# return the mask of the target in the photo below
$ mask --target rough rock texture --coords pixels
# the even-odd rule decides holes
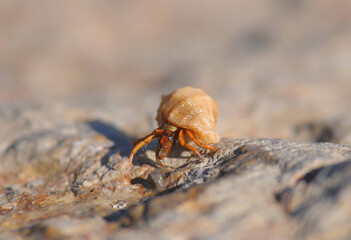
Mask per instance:
[[[351,141],[351,0],[315,0],[206,1],[198,0],[102,1],[48,1],[0,0],[0,239],[155,239],[350,239],[350,147]],[[134,159],[135,167],[130,167],[127,160],[134,139],[150,133],[156,126],[155,116],[162,96],[184,86],[203,88],[218,103],[218,119],[216,131],[222,139],[217,145],[218,151],[213,155],[207,154],[204,163],[180,147],[174,148],[165,168],[161,169],[154,162],[155,141],[139,152]]]
[[[62,238],[77,239],[274,239],[351,239],[351,206],[349,202],[351,194],[351,146],[328,143],[301,144],[279,139],[250,138],[246,139],[223,139],[216,145],[217,153],[202,152],[206,157],[203,163],[189,152],[178,146],[166,161],[167,168],[159,168],[154,161],[154,143],[135,157],[134,166],[129,166],[128,159],[132,140],[112,124],[96,118],[88,119],[72,118],[80,115],[79,110],[51,108],[49,115],[46,108],[36,107],[24,109],[5,107],[1,109],[0,208],[0,238],[13,239],[58,239]]]

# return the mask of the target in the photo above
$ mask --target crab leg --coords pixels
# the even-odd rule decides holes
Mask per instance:
[[[137,143],[132,150],[129,158],[129,164],[132,165],[133,165],[132,162],[134,156],[137,151],[142,147],[146,145],[151,142],[154,137],[155,139],[155,134],[153,133],[149,135],[144,138],[139,140],[140,139],[135,140],[137,141]]]
[[[186,129],[185,130],[188,135],[197,146],[208,149],[214,152],[216,151],[216,148],[212,146],[204,144],[201,143],[197,138],[190,130]]]
[[[201,161],[205,161],[204,160],[199,152],[192,146],[185,142],[184,137],[184,131],[182,128],[179,132],[179,134],[178,138],[181,145],[187,148],[196,154],[201,160]]]

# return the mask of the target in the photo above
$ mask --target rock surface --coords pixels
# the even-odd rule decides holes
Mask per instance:
[[[115,126],[98,118],[81,119],[79,110],[50,108],[50,115],[47,108],[37,107],[23,109],[6,107],[1,109],[1,133],[0,218],[1,238],[12,239],[58,239],[62,238],[75,239],[220,239],[345,239],[351,238],[351,207],[349,200],[351,193],[351,146],[328,143],[311,143],[301,144],[280,139],[251,138],[243,139],[223,139],[216,145],[217,153],[202,152],[206,157],[203,163],[189,152],[177,146],[166,162],[167,167],[161,168],[154,163],[154,143],[136,155],[133,167],[129,166],[128,159],[133,138],[126,135]]]
[[[160,1],[19,1],[0,1],[0,239],[219,239],[351,239],[350,181],[351,107],[351,26],[351,0],[317,0],[207,1],[190,0]],[[218,102],[219,114],[216,130],[222,138],[214,155],[204,152],[205,161],[201,162],[189,152],[177,146],[167,161],[167,168],[159,168],[154,161],[155,141],[137,154],[132,168],[127,161],[134,139],[150,133],[156,126],[155,115],[162,95],[184,86],[201,87]]]

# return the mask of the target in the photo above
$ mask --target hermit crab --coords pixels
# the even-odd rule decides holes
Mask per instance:
[[[210,145],[219,142],[219,136],[215,133],[214,129],[217,119],[217,104],[213,98],[206,94],[204,90],[191,87],[185,87],[177,90],[166,96],[162,96],[162,100],[157,112],[156,120],[158,124],[159,128],[155,129],[152,133],[142,138],[135,140],[129,159],[130,166],[134,156],[139,149],[149,143],[156,137],[159,141],[156,153],[156,161],[163,166],[166,166],[163,159],[170,154],[172,146],[178,141],[182,146],[187,148],[193,152],[203,161],[201,155],[194,146],[190,145],[189,142],[193,141],[197,146],[208,149],[215,152],[216,148]]]

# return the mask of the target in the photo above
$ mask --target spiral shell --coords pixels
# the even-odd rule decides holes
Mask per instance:
[[[219,141],[219,136],[215,133],[214,129],[217,119],[217,105],[214,99],[206,94],[202,89],[200,89],[189,87],[185,87],[177,90],[168,95],[163,97],[157,113],[156,119],[160,128],[162,126],[167,122],[177,127],[188,129],[193,132],[201,143],[206,144],[212,144]]]

